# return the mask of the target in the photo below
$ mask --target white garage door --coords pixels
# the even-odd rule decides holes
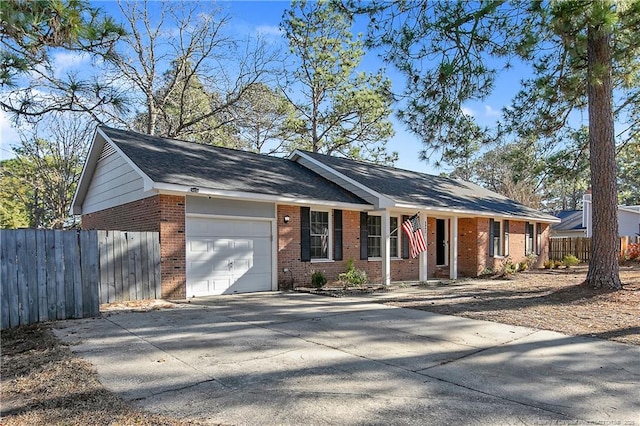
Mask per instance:
[[[186,217],[186,261],[187,297],[248,292],[265,291],[271,290],[272,278],[271,225],[270,221],[216,219],[196,217]]]

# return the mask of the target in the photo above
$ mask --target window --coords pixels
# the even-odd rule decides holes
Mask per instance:
[[[368,216],[367,223],[368,232],[367,247],[367,253],[368,257],[381,257],[382,222],[381,216]]]
[[[528,255],[534,253],[534,224],[526,222],[525,227],[525,255]]]
[[[493,221],[493,225],[492,234],[493,237],[491,242],[494,256],[499,256],[502,254],[501,245],[501,222],[496,220],[497,221]]]
[[[536,255],[540,255],[541,254],[542,240],[542,224],[537,222],[536,226],[537,230],[536,247]]]
[[[310,255],[311,259],[329,259],[329,213],[321,211],[310,211]]]
[[[491,257],[498,256],[509,256],[509,220],[502,221],[490,219],[489,226],[489,254]]]
[[[368,236],[367,241],[367,253],[368,257],[382,257],[382,216],[368,216],[367,221]],[[390,257],[398,257],[399,249],[399,221],[398,217],[390,217],[390,227],[389,231],[390,235]]]
[[[398,257],[399,239],[399,222],[397,217],[390,217],[390,257]]]

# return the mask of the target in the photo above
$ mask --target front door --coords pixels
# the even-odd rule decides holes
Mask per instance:
[[[447,265],[447,220],[443,219],[436,219],[436,265]]]

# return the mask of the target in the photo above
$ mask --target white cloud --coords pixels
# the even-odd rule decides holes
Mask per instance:
[[[11,148],[19,143],[20,138],[15,128],[12,124],[6,112],[0,110],[0,160],[3,160],[14,157]]]
[[[271,36],[276,36],[280,37],[282,35],[282,31],[280,30],[279,26],[271,25],[261,25],[256,28],[256,32],[260,35]]]
[[[475,113],[471,108],[466,107],[462,107],[461,110],[464,115],[472,117],[476,114]]]
[[[65,72],[72,69],[78,68],[82,65],[86,64],[90,62],[90,56],[84,53],[66,52],[59,52],[53,55],[53,64],[55,71],[56,75],[59,76]]]
[[[485,115],[487,117],[497,117],[501,116],[501,111],[495,109],[489,105],[484,105]]]

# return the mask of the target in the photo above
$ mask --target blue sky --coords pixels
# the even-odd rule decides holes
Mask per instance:
[[[286,44],[278,29],[283,13],[291,3],[287,1],[225,1],[216,3],[230,16],[229,30],[239,35],[253,35],[260,34],[286,50]],[[499,115],[501,108],[507,104],[519,88],[519,78],[522,74],[512,72],[501,77],[494,93],[490,98],[465,105],[465,112],[475,117],[480,124],[494,124]],[[444,171],[417,159],[422,146],[418,138],[406,131],[404,125],[394,118],[393,123],[396,134],[388,143],[389,150],[399,152],[399,160],[395,165],[400,168],[436,174]],[[384,67],[392,82],[394,91],[401,92],[404,86],[404,77],[398,73],[390,66],[385,66],[375,53],[371,52],[365,57],[361,69],[372,72]],[[0,116],[0,130],[2,137],[0,149],[0,159],[9,158],[10,150],[7,142],[16,138],[15,132],[11,129],[6,115],[3,112]],[[92,3],[102,8],[116,19],[120,19],[118,5],[113,1],[101,1]],[[365,32],[366,21],[357,22],[356,30]],[[61,56],[59,60],[71,63],[74,58]]]

